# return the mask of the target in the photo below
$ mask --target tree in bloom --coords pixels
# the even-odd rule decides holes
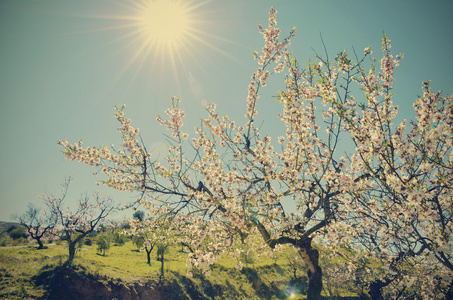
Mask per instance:
[[[414,102],[415,118],[407,131],[407,120],[395,125],[399,106],[393,104],[394,71],[403,55],[392,56],[389,38],[384,35],[382,42],[383,57],[378,71],[373,60],[370,68],[366,70],[363,62],[352,62],[344,52],[338,56],[335,64],[325,63],[326,67],[308,69],[307,73],[318,82],[327,82],[333,78],[343,81],[337,86],[345,91],[355,82],[364,93],[365,103],[359,103],[349,94],[329,100],[332,105],[332,113],[340,118],[339,126],[350,135],[356,151],[348,158],[353,172],[362,174],[355,183],[355,189],[350,189],[344,198],[342,210],[336,220],[327,226],[329,234],[324,237],[335,239],[336,246],[354,249],[353,253],[362,252],[369,259],[380,262],[380,267],[368,268],[367,282],[373,300],[394,297],[399,299],[412,298],[417,295],[429,299],[443,294],[451,298],[453,294],[452,210],[453,204],[452,186],[453,180],[453,102],[451,96],[442,96],[441,92],[432,92],[427,81],[423,83],[423,94]],[[352,269],[356,268],[364,256],[351,257]],[[372,50],[366,48],[365,55]]]
[[[151,266],[151,253],[155,246],[157,242],[157,240],[151,239],[152,238],[147,236],[151,235],[149,231],[143,231],[142,233],[136,234],[132,236],[133,242],[137,247],[140,251],[145,251],[147,256],[147,264]]]
[[[133,219],[129,220],[129,227],[133,229],[128,231],[123,231],[123,234],[132,236],[133,243],[135,244],[140,251],[145,251],[147,255],[147,262],[149,266],[151,263],[151,253],[154,248],[159,241],[156,233],[155,226],[150,224],[150,219],[146,220],[144,211],[138,210],[133,215]]]
[[[54,235],[54,229],[56,225],[56,219],[54,215],[49,214],[45,208],[41,210],[33,205],[34,204],[29,203],[27,211],[23,214],[19,216],[16,215],[12,217],[18,220],[20,224],[24,226],[27,230],[31,238],[36,240],[38,244],[38,249],[43,249],[45,248],[42,241],[46,236],[51,237]]]
[[[63,191],[61,196],[58,198],[52,195],[48,195],[44,193],[40,196],[45,201],[49,211],[55,221],[55,229],[60,232],[60,237],[68,242],[69,256],[66,265],[71,265],[74,259],[77,243],[90,233],[94,231],[101,222],[105,220],[107,216],[113,212],[115,208],[110,198],[105,198],[98,192],[94,194],[94,200],[90,200],[88,196],[81,198],[78,202],[75,210],[71,210],[67,204],[66,197],[69,186],[73,178],[69,177],[62,182]]]
[[[154,226],[149,224],[148,220],[132,219],[134,220],[130,220],[130,227],[133,228],[131,231],[126,231],[124,234],[131,235],[134,243],[139,249],[141,251],[145,251],[147,256],[147,261],[148,265],[151,265],[151,253],[155,246],[158,244],[161,237],[155,232],[157,231]]]
[[[318,251],[312,246],[312,241],[330,249],[349,248],[356,258],[382,259],[382,266],[363,279],[371,291],[377,286],[379,291],[390,279],[389,291],[397,296],[399,284],[411,285],[410,279],[424,280],[429,277],[434,285],[427,288],[426,295],[445,290],[451,277],[450,263],[451,181],[451,163],[451,98],[425,90],[425,94],[415,105],[417,117],[411,133],[404,135],[405,122],[393,129],[398,108],[392,104],[394,71],[402,56],[393,57],[390,53],[390,41],[383,36],[383,56],[379,69],[372,58],[370,70],[365,70],[365,61],[372,56],[371,48],[365,48],[362,58],[350,59],[344,50],[332,60],[319,56],[303,70],[288,49],[294,30],[283,41],[279,39],[280,31],[276,26],[276,11],[271,7],[268,28],[259,27],[265,43],[261,54],[253,52],[259,66],[251,77],[246,100],[245,122],[241,124],[219,115],[214,104],[206,106],[208,116],[195,131],[193,139],[183,129],[184,112],[179,108],[180,99],[173,96],[165,117],[158,116],[156,120],[170,131],[170,144],[165,163],[155,160],[138,137],[139,132],[124,115],[124,106],[115,110],[123,140],[120,148],[92,147],[84,148],[81,141],[70,145],[67,141],[59,141],[67,158],[93,166],[106,176],[102,183],[119,190],[135,191],[140,194],[139,201],[153,218],[165,224],[164,228],[176,234],[181,242],[189,246],[188,266],[209,272],[208,267],[227,252],[235,259],[243,249],[254,249],[256,253],[263,253],[264,249],[278,249],[284,245],[291,245],[307,265],[308,281],[307,299],[320,299],[323,283]],[[267,104],[260,97],[270,78],[286,69],[285,88],[277,93],[276,98],[283,108],[276,120],[282,128],[282,134],[275,137],[263,134],[257,125],[259,106]],[[363,91],[365,103],[359,103],[351,93]],[[358,271],[357,265],[347,266],[349,275]]]
[[[157,251],[156,255],[157,259],[161,264],[161,272],[160,279],[164,278],[164,272],[165,254],[169,245],[172,243],[173,239],[178,239],[175,229],[170,220],[162,217],[149,217],[145,218],[145,214],[143,212],[140,214],[134,214],[134,218],[129,220],[130,229],[122,233],[127,235],[131,235],[135,244],[141,251],[145,251],[147,255],[147,262],[149,266],[151,264],[151,260],[150,256],[153,249],[157,246]]]

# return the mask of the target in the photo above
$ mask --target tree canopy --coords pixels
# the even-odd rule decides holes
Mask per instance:
[[[239,245],[245,243],[256,250],[273,249],[282,245],[292,245],[307,265],[309,282],[308,299],[320,299],[323,273],[319,265],[319,253],[313,243],[333,250],[350,262],[345,266],[352,276],[358,277],[374,299],[389,295],[409,298],[414,295],[425,297],[442,294],[451,296],[453,292],[452,237],[453,98],[431,90],[428,82],[423,83],[422,95],[414,101],[416,120],[397,122],[398,106],[394,104],[393,84],[395,68],[399,65],[402,55],[392,56],[390,40],[385,34],[382,39],[382,58],[378,62],[372,55],[371,47],[366,47],[362,53],[342,51],[333,59],[319,55],[303,69],[288,48],[296,30],[291,31],[287,38],[281,39],[276,20],[276,9],[270,8],[268,27],[258,26],[265,42],[261,53],[253,52],[259,66],[251,77],[246,102],[244,122],[230,120],[227,115],[219,116],[215,103],[207,106],[207,118],[202,121],[191,138],[183,126],[185,114],[179,107],[180,99],[173,96],[165,117],[157,116],[156,121],[169,130],[169,150],[165,161],[152,157],[138,131],[125,116],[124,107],[116,107],[115,116],[119,122],[122,142],[119,148],[97,147],[84,148],[81,141],[71,144],[65,140],[59,141],[67,158],[96,167],[106,176],[102,183],[118,190],[139,193],[139,202],[158,223],[165,221],[166,230],[179,233],[180,241],[190,246],[189,265],[204,270],[226,252],[235,257]],[[281,111],[272,122],[279,122],[283,128],[281,135],[273,137],[262,132],[257,120],[259,107],[270,100],[260,98],[261,92],[273,75],[285,71],[285,88],[277,92],[275,98],[281,105]],[[373,260],[373,269],[367,262]],[[254,238],[258,233],[260,240]]]

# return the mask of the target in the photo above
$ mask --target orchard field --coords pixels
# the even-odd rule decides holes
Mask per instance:
[[[61,297],[68,299],[111,299],[114,294],[119,299],[125,298],[136,299],[209,299],[306,299],[305,292],[307,279],[306,268],[301,261],[297,261],[297,255],[292,248],[284,248],[273,257],[260,257],[255,253],[250,253],[249,257],[239,258],[245,264],[242,270],[236,269],[237,260],[225,257],[212,266],[210,277],[200,273],[187,277],[187,254],[181,245],[172,245],[166,249],[164,264],[164,276],[161,278],[161,262],[157,260],[155,249],[151,254],[151,265],[146,264],[146,253],[139,251],[132,241],[128,240],[122,245],[112,243],[105,255],[100,253],[94,236],[87,238],[78,250],[72,266],[67,268],[63,266],[68,256],[67,242],[55,241],[45,244],[45,249],[37,249],[36,243],[22,243],[22,245],[0,247],[0,269],[1,275],[0,298],[11,299],[57,299]],[[355,297],[360,289],[355,287],[350,289],[325,285],[331,289],[323,292],[324,299],[335,299],[331,296]],[[57,276],[66,277],[67,281],[55,279]]]

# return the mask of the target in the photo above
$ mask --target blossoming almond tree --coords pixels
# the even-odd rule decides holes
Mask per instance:
[[[166,250],[171,243],[169,242],[175,238],[176,233],[174,231],[175,227],[170,220],[162,217],[158,218],[145,218],[143,214],[143,218],[138,218],[130,219],[129,222],[130,230],[124,230],[123,234],[133,236],[134,242],[141,251],[145,251],[147,255],[147,263],[151,265],[151,260],[150,256],[153,249],[157,246],[157,255],[161,263],[161,280],[164,275],[164,259]]]
[[[107,147],[83,148],[80,141],[72,145],[65,141],[58,142],[64,147],[67,158],[97,167],[108,176],[103,183],[119,190],[138,191],[142,193],[141,203],[147,205],[152,215],[171,218],[171,224],[183,232],[181,241],[189,245],[195,251],[189,257],[188,266],[205,269],[224,253],[228,252],[237,257],[237,243],[249,243],[256,248],[273,248],[286,244],[294,246],[308,267],[309,286],[307,293],[309,299],[319,299],[322,288],[322,272],[318,262],[318,251],[312,247],[312,241],[337,215],[341,206],[342,198],[361,178],[370,176],[369,172],[355,172],[346,166],[347,158],[335,156],[341,130],[339,117],[326,110],[322,120],[328,124],[329,131],[323,141],[317,121],[315,101],[319,97],[325,106],[335,106],[328,101],[335,97],[336,92],[333,81],[317,85],[313,82],[305,81],[299,72],[296,60],[292,59],[287,49],[293,32],[282,42],[278,41],[280,30],[276,27],[275,10],[271,8],[268,28],[264,29],[260,26],[265,42],[261,55],[254,53],[259,65],[249,85],[246,110],[246,124],[238,126],[226,116],[221,117],[217,114],[214,103],[207,107],[209,118],[204,120],[201,127],[195,129],[197,136],[189,142],[187,133],[182,131],[184,113],[178,107],[179,99],[172,97],[172,107],[166,111],[168,118],[157,117],[157,121],[170,130],[172,139],[166,166],[153,160],[143,144],[138,141],[138,129],[131,127],[131,121],[124,116],[123,107],[116,110],[116,117],[121,124],[120,131],[123,137],[122,149],[110,151]],[[258,113],[260,89],[265,86],[271,74],[282,72],[286,64],[289,70],[286,82],[287,88],[278,94],[283,110],[279,118],[286,129],[283,136],[277,138],[279,146],[275,149],[270,136],[262,136],[254,121]],[[252,238],[258,233],[262,238],[260,242]]]
[[[393,129],[392,125],[397,107],[393,106],[390,94],[384,95],[384,100],[379,103],[374,102],[371,97],[361,120],[354,125],[350,124],[358,150],[356,158],[364,168],[380,166],[382,171],[365,185],[369,186],[366,193],[354,195],[351,205],[368,217],[361,219],[356,230],[365,230],[359,236],[368,247],[372,256],[377,256],[382,259],[386,268],[384,277],[379,274],[372,285],[384,287],[389,284],[388,290],[393,294],[398,290],[397,285],[406,289],[412,286],[420,287],[422,296],[430,298],[440,294],[453,295],[453,242],[452,229],[453,196],[452,191],[453,175],[453,156],[452,152],[453,140],[453,102],[451,97],[442,97],[440,93],[432,93],[427,82],[423,85],[423,95],[415,101],[416,121],[412,123],[411,129],[406,133],[406,120]],[[365,133],[362,126],[369,122],[373,123]]]
[[[283,41],[279,40],[280,30],[276,27],[275,10],[271,7],[268,28],[259,27],[265,41],[261,54],[254,52],[259,65],[249,85],[244,124],[238,124],[227,116],[219,116],[213,103],[207,106],[208,117],[195,131],[195,137],[191,139],[183,129],[184,112],[179,109],[179,98],[171,97],[171,108],[166,111],[167,117],[158,116],[157,121],[171,132],[169,150],[165,164],[153,159],[139,138],[138,131],[124,115],[124,107],[116,108],[115,115],[119,122],[123,141],[120,149],[101,147],[83,147],[81,142],[70,144],[66,141],[59,141],[67,157],[98,168],[107,177],[102,183],[119,190],[140,192],[140,203],[146,206],[151,216],[167,221],[167,228],[179,234],[181,242],[191,247],[188,266],[205,270],[223,254],[229,253],[233,258],[237,256],[240,243],[247,243],[249,249],[273,249],[283,245],[292,245],[307,265],[309,282],[307,293],[308,299],[319,299],[322,288],[322,272],[318,260],[319,254],[311,242],[316,238],[323,246],[336,247],[351,245],[356,253],[376,255],[377,247],[367,249],[366,229],[372,229],[383,246],[389,240],[399,236],[375,228],[382,218],[391,224],[397,224],[399,216],[383,205],[388,200],[406,202],[407,194],[387,183],[385,178],[401,172],[407,173],[406,183],[419,181],[421,177],[410,177],[408,166],[388,167],[388,162],[380,160],[376,150],[390,154],[399,151],[412,144],[424,161],[432,161],[445,167],[443,172],[431,173],[429,169],[423,169],[429,179],[438,178],[442,183],[445,203],[451,202],[451,194],[446,187],[451,181],[451,158],[439,161],[412,137],[403,143],[389,132],[397,110],[391,103],[390,91],[393,80],[393,70],[398,61],[385,51],[380,71],[373,67],[366,74],[363,66],[365,59],[371,56],[371,48],[366,48],[362,59],[350,60],[344,51],[333,60],[319,58],[302,71],[287,49],[294,31]],[[261,92],[273,74],[282,72],[286,68],[285,88],[276,95],[283,109],[276,122],[281,121],[284,133],[277,137],[262,134],[256,124]],[[438,220],[427,213],[422,222],[400,228],[413,232],[422,228]],[[354,84],[363,89],[367,104],[360,105],[352,95]],[[436,240],[430,236],[419,240],[420,246],[432,253],[431,241]],[[353,154],[342,156],[338,152],[349,150],[344,146],[348,142],[357,146]],[[377,112],[387,122],[383,129],[378,126]],[[437,255],[440,262],[446,254],[445,247]],[[399,154],[393,154],[393,162],[405,156]],[[390,269],[380,268],[384,275],[392,274]],[[443,218],[447,226],[451,215],[447,213]],[[386,50],[391,46],[384,37]],[[377,197],[382,192],[386,200]],[[392,225],[392,232],[396,233],[396,225]],[[384,97],[383,101],[376,100],[377,96]],[[419,163],[415,163],[415,169],[420,170]],[[257,234],[262,238],[256,241]]]
[[[322,180],[322,175],[334,162],[329,153],[335,148],[326,146],[315,136],[316,129],[312,127],[314,110],[310,105],[305,111],[300,104],[292,104],[290,99],[285,100],[283,120],[287,126],[287,144],[281,154],[272,147],[270,137],[261,137],[253,120],[256,115],[260,88],[266,84],[271,72],[282,72],[284,65],[281,61],[289,44],[289,38],[281,42],[277,39],[281,31],[276,27],[275,10],[271,8],[268,29],[259,28],[265,39],[262,56],[255,55],[260,66],[252,76],[247,99],[246,126],[238,126],[226,116],[219,117],[213,104],[208,106],[209,118],[203,121],[203,126],[196,129],[197,138],[192,139],[193,156],[189,158],[184,147],[188,145],[188,135],[182,131],[184,113],[178,107],[179,99],[172,97],[172,108],[166,111],[168,120],[158,116],[157,121],[169,129],[173,138],[166,166],[152,160],[145,147],[137,139],[138,132],[124,116],[123,109],[117,109],[116,117],[122,125],[120,129],[123,136],[123,149],[112,153],[107,147],[82,149],[81,142],[71,145],[65,141],[60,141],[68,158],[99,167],[109,177],[102,182],[116,189],[138,191],[151,198],[154,205],[147,204],[154,216],[171,216],[171,224],[185,233],[182,241],[195,250],[189,257],[189,266],[205,269],[224,253],[232,251],[238,242],[252,242],[253,233],[258,233],[263,237],[260,247],[266,245],[272,248],[282,244],[293,244],[310,268],[308,293],[311,299],[319,299],[322,288],[322,274],[318,262],[318,253],[311,245],[312,235],[325,226],[333,215],[330,201],[339,194],[326,187],[329,183]],[[292,198],[302,212],[288,214],[281,201]],[[313,151],[323,147],[322,153]],[[274,70],[268,70],[276,63]]]
[[[62,181],[63,192],[59,198],[52,195],[48,195],[44,193],[40,196],[45,201],[49,210],[55,219],[55,230],[61,232],[61,238],[68,242],[69,257],[65,265],[71,265],[75,256],[76,244],[96,228],[107,216],[113,212],[115,208],[110,198],[105,198],[97,192],[94,195],[94,201],[87,196],[78,201],[76,209],[72,211],[67,205],[65,201],[69,185],[74,178],[70,177]]]
[[[344,197],[342,210],[337,220],[329,224],[327,229],[337,245],[350,248],[367,253],[368,258],[381,261],[381,268],[368,271],[370,293],[373,299],[383,299],[383,293],[397,298],[412,297],[416,294],[429,298],[442,294],[451,298],[453,293],[453,244],[452,227],[453,197],[452,193],[453,173],[453,101],[451,96],[442,96],[440,92],[432,92],[427,81],[423,83],[423,94],[414,102],[415,116],[410,131],[406,132],[407,121],[403,120],[398,126],[394,125],[399,107],[393,104],[393,93],[394,71],[402,56],[392,57],[390,41],[384,34],[382,42],[383,55],[380,70],[376,70],[374,62],[369,70],[365,70],[363,63],[353,63],[344,52],[338,56],[335,64],[326,63],[324,68],[313,67],[312,77],[323,83],[339,77],[344,83],[338,86],[345,91],[354,81],[363,90],[366,102],[361,105],[346,93],[346,101],[339,101],[340,93],[336,99],[331,99],[333,113],[339,117],[342,130],[349,133],[357,150],[350,158],[353,170],[371,176],[365,176],[356,182],[356,190],[348,190],[348,197]],[[365,55],[372,50],[366,48]]]

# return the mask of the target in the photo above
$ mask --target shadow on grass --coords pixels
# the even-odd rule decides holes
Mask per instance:
[[[171,272],[174,277],[171,281],[165,281],[161,287],[162,291],[166,293],[170,297],[173,299],[210,299],[205,296],[202,291],[199,290],[194,282],[189,278],[181,275],[177,272]]]
[[[267,283],[262,280],[256,270],[252,268],[245,268],[241,271],[250,283],[252,290],[245,291],[241,283],[238,287],[226,279],[224,284],[212,282],[202,274],[198,274],[193,278],[185,276],[173,271],[167,272],[166,277],[159,283],[153,280],[145,281],[124,282],[117,278],[117,279],[91,273],[84,266],[47,265],[40,270],[39,274],[31,278],[36,286],[40,286],[46,292],[41,299],[65,299],[69,300],[76,299],[94,300],[115,299],[202,299],[239,299],[248,294],[260,299],[287,299],[289,291],[297,291],[296,286],[303,286],[305,282],[292,282],[283,289],[278,284],[271,282]]]
[[[252,268],[244,267],[241,272],[247,277],[248,281],[252,283],[252,287],[257,295],[260,299],[271,299],[272,297],[276,297],[279,299],[285,299],[289,296],[285,292],[281,290],[274,284],[268,285],[262,281],[258,274],[256,270]]]
[[[163,300],[190,299],[185,292],[184,289],[193,294],[201,297],[191,299],[209,299],[198,293],[195,287],[190,290],[190,282],[186,281],[187,286],[181,286],[180,282],[185,280],[165,280],[161,286],[156,281],[138,282],[124,282],[119,279],[115,279],[90,273],[82,266],[64,266],[47,265],[41,269],[39,275],[33,277],[32,279],[36,286],[40,286],[45,290],[45,294],[41,299],[58,300],[62,299],[69,300],[76,300],[80,299],[89,300],[126,299],[144,299]]]
[[[47,291],[42,299],[85,299],[84,290],[89,289],[98,295],[98,292],[103,290],[101,283],[92,275],[85,273],[85,268],[64,265],[60,266],[48,265],[43,267],[38,275],[32,278],[37,286],[41,286]],[[105,299],[105,297],[99,297],[99,299]]]

